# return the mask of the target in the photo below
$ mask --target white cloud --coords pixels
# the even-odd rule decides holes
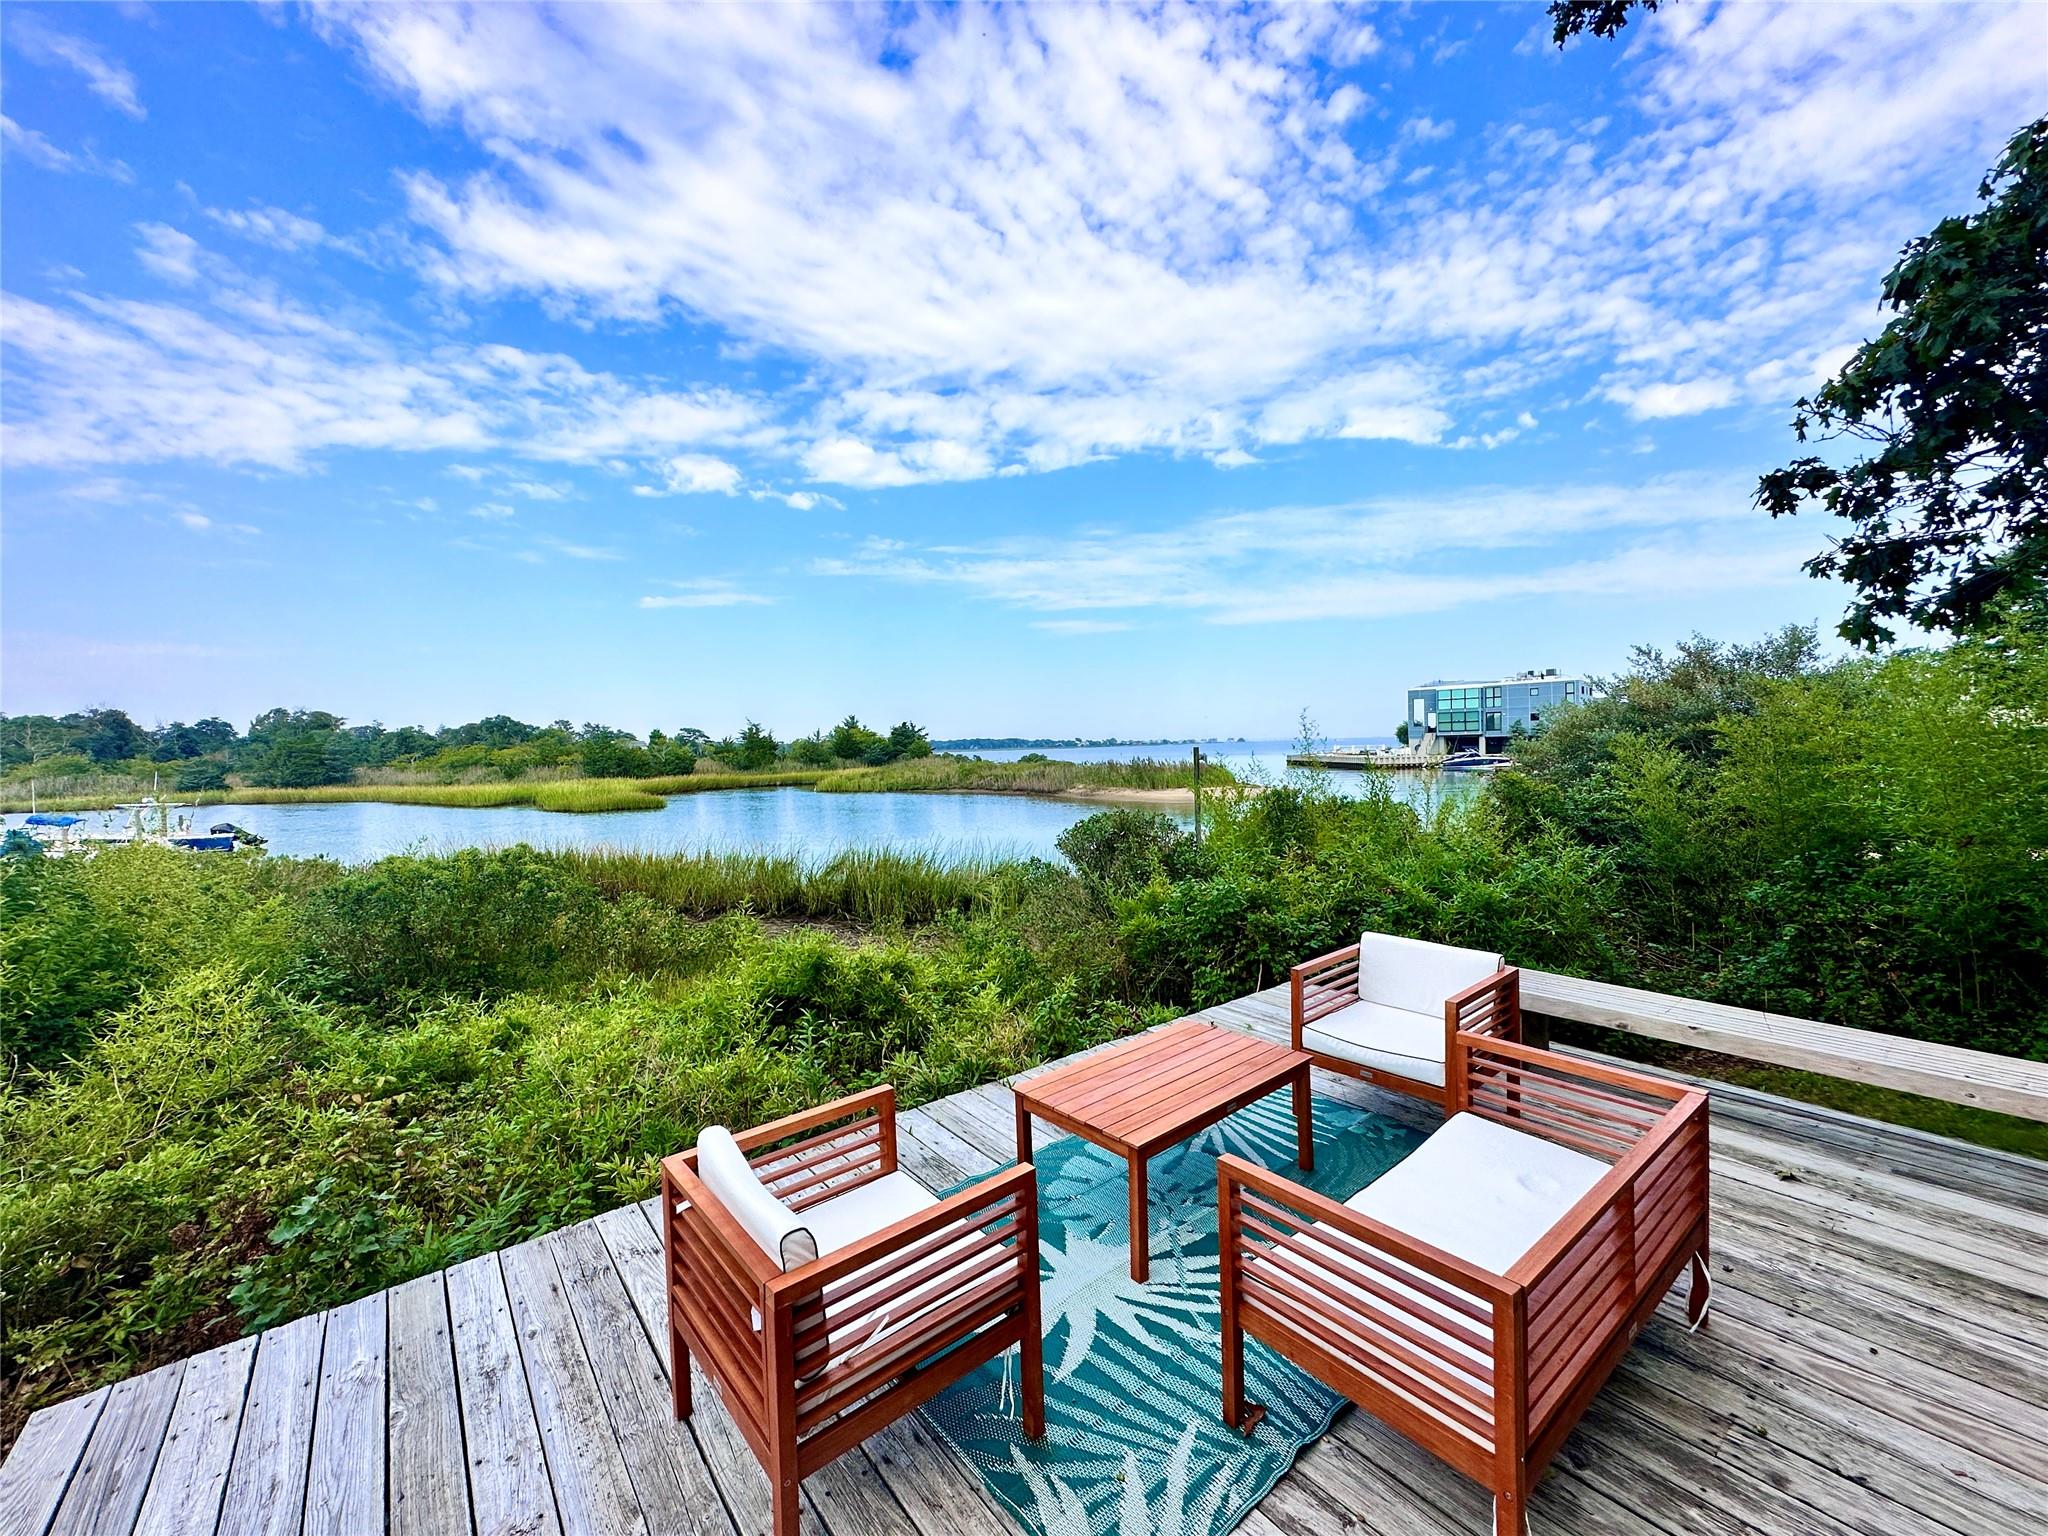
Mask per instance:
[[[248,281],[168,225],[144,225],[141,258],[158,275],[195,291],[191,304],[77,296],[61,305],[0,293],[0,316],[7,338],[7,460],[14,466],[89,466],[181,460],[299,469],[318,454],[345,449],[472,452],[495,448],[539,461],[592,462],[623,454],[654,456],[696,445],[768,441],[766,402],[722,389],[679,389],[587,369],[571,357],[496,345],[425,343],[407,331],[369,329],[307,308]],[[485,471],[459,463],[449,472],[476,482]]]
[[[446,467],[445,473],[473,484],[482,481],[489,472],[482,467],[465,464],[452,464]]]
[[[637,607],[646,610],[716,608],[771,605],[775,601],[772,597],[741,589],[729,578],[699,578],[692,580],[661,583],[676,590],[667,593],[644,595],[638,599]]]
[[[122,161],[104,159],[89,151],[71,151],[63,149],[42,133],[19,123],[10,117],[0,113],[0,145],[6,153],[16,155],[46,169],[66,173],[87,173],[101,175],[125,183],[133,181],[133,171]]]
[[[503,503],[483,503],[469,509],[468,515],[486,521],[505,521],[515,517],[515,508]]]
[[[1463,156],[1424,193],[1395,190],[1356,125],[1363,92],[1341,72],[1378,39],[1334,9],[1281,13],[1054,7],[922,11],[621,8],[405,10],[371,4],[322,13],[423,116],[466,130],[490,163],[460,180],[418,172],[406,181],[413,213],[434,240],[425,270],[452,295],[529,294],[591,320],[690,316],[809,364],[823,393],[809,417],[789,421],[791,450],[816,480],[867,488],[1055,468],[1137,450],[1216,454],[1326,436],[1477,442],[1468,414],[1497,408],[1501,394],[1592,366],[1619,400],[1712,372],[1737,380],[1730,403],[1783,398],[1769,360],[1811,358],[1857,334],[1889,250],[1959,191],[1954,166],[1982,168],[2004,133],[2037,108],[2045,12],[2027,5],[1944,8],[1719,6],[1661,12],[1605,63],[1634,118],[1465,131],[1422,113],[1379,135]]]
[[[555,502],[568,499],[573,492],[569,486],[556,482],[544,482],[527,479],[513,479],[505,482],[505,490],[534,501]]]
[[[1618,384],[1608,387],[1606,397],[1624,405],[1633,420],[1652,420],[1691,415],[1732,404],[1738,397],[1734,382],[1724,377],[1704,377],[1687,381],[1644,384]]]
[[[66,67],[81,76],[92,93],[127,116],[141,121],[146,115],[133,74],[85,39],[54,29],[32,14],[10,16],[6,37],[22,55],[42,65]]]
[[[1078,619],[1032,621],[1031,627],[1037,630],[1060,635],[1076,636],[1113,633],[1128,631],[1134,627],[1129,621]]]
[[[184,528],[197,533],[208,534],[226,534],[242,536],[253,536],[260,533],[260,529],[250,524],[239,522],[224,522],[210,517],[194,509],[182,508],[171,512],[172,519]]]
[[[144,267],[158,277],[177,285],[188,286],[197,282],[200,276],[196,264],[201,251],[197,241],[175,228],[159,223],[144,223],[136,226],[141,242],[136,255]]]
[[[207,216],[224,227],[251,240],[283,250],[292,251],[322,243],[328,236],[321,223],[274,206],[253,205],[249,208],[236,210],[207,208]]]
[[[606,547],[589,545],[566,541],[550,536],[543,536],[538,542],[547,549],[565,557],[581,561],[600,562],[616,562],[626,558],[620,551]]]
[[[741,483],[741,472],[733,464],[712,456],[696,454],[669,457],[660,468],[669,491],[680,494],[735,494]]]
[[[1189,611],[1215,623],[1261,623],[1438,611],[1495,598],[1557,594],[1652,595],[1660,581],[1674,592],[1802,581],[1797,538],[1753,512],[1746,480],[1675,475],[1632,485],[1496,488],[1326,506],[1278,507],[1211,515],[1163,529],[1102,528],[1062,537],[1015,537],[965,545],[910,546],[900,541],[870,539],[850,555],[813,562],[814,574],[873,581],[956,586],[1006,607],[1062,616],[1042,622],[1060,632],[1093,632],[1082,626],[1127,622],[1100,616],[1161,608]]]
[[[1211,463],[1217,467],[1226,470],[1248,466],[1260,462],[1257,457],[1240,448],[1233,447],[1210,455]]]

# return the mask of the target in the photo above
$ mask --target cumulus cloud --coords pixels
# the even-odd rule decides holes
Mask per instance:
[[[680,494],[734,494],[741,484],[742,474],[735,465],[713,456],[698,454],[672,456],[661,465],[664,482],[670,491]]]

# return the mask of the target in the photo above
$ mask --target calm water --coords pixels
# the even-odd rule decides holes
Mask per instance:
[[[405,851],[439,852],[467,846],[604,846],[662,852],[784,852],[817,862],[854,847],[997,857],[1057,857],[1056,840],[1069,826],[1103,807],[1095,803],[1007,795],[926,793],[820,794],[799,788],[704,792],[673,797],[660,812],[581,814],[544,812],[528,807],[473,809],[367,803],[205,806],[189,811],[195,831],[228,820],[264,836],[272,853],[358,863]],[[1248,778],[1271,783],[1285,781],[1285,742],[1206,744],[1203,750]],[[1187,756],[1187,743],[1153,748],[1062,749],[1048,754],[1083,761]],[[1429,788],[1420,775],[1380,775],[1395,796],[1416,800],[1472,787],[1449,780]],[[1372,775],[1342,772],[1328,777],[1339,791],[1359,793]],[[127,825],[126,817],[92,815],[88,824]],[[980,754],[1005,761],[1024,754],[1019,750]]]

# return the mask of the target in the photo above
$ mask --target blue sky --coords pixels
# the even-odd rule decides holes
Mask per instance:
[[[1542,666],[1612,670],[1632,644],[1836,619],[1841,596],[1797,569],[1829,531],[1814,517],[1773,526],[1748,506],[1756,475],[1790,454],[1789,405],[1878,327],[1876,284],[1901,243],[1971,203],[1981,173],[2048,94],[2048,7],[1672,4],[1613,43],[1550,48],[1540,6],[1428,5],[1366,10],[223,7],[9,5],[0,17],[4,707],[15,712],[118,703],[147,721],[294,704],[429,726],[490,713],[727,730],[749,715],[790,734],[839,717],[914,718],[939,733],[1285,734],[1303,707],[1334,734],[1389,731],[1411,680]]]

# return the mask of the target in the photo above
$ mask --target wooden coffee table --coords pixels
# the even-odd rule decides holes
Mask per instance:
[[[1132,1279],[1142,1283],[1148,1279],[1147,1159],[1281,1087],[1291,1085],[1297,1132],[1297,1163],[1303,1171],[1313,1170],[1309,1055],[1193,1016],[1014,1085],[1019,1162],[1032,1159],[1032,1115],[1127,1159],[1129,1166],[1129,1217]]]

